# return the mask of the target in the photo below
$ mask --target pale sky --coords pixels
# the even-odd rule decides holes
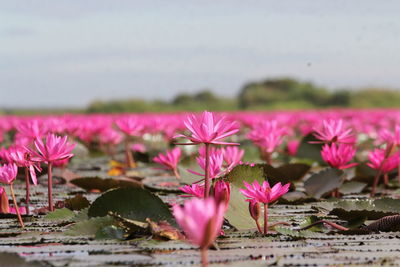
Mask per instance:
[[[246,82],[260,80],[270,77],[291,76],[331,88],[348,87],[381,86],[400,88],[400,1],[342,0],[243,1],[239,0],[168,1],[100,0],[66,0],[16,1],[0,0],[0,107],[83,107],[95,99],[103,100],[133,97],[170,99],[180,92],[194,92],[204,88],[211,88],[220,95],[234,96]]]

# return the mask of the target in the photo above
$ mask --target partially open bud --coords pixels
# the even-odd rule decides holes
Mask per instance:
[[[5,189],[2,187],[0,187],[0,213],[6,213],[4,214],[10,213],[10,210],[8,198]]]
[[[214,186],[214,197],[217,203],[224,203],[226,208],[228,206],[230,198],[230,186],[229,182],[223,181],[224,180],[220,180],[216,182]]]
[[[250,201],[249,204],[249,212],[252,218],[257,221],[258,220],[260,216],[261,210],[259,203],[259,202],[254,201]]]

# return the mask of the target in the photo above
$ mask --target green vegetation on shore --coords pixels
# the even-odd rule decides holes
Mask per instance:
[[[88,113],[110,113],[133,112],[166,112],[211,110],[216,111],[257,110],[274,110],[278,109],[282,110],[293,109],[313,109],[339,107],[342,108],[395,108],[400,107],[400,91],[392,89],[376,88],[355,89],[351,90],[346,89],[330,90],[324,87],[318,86],[310,82],[299,81],[292,78],[276,78],[274,79],[269,79],[259,82],[252,82],[245,85],[236,97],[218,96],[208,89],[192,94],[184,93],[178,95],[170,101],[160,100],[146,100],[138,98],[134,98],[121,100],[99,101],[99,100],[93,102],[85,109],[24,109],[0,110],[0,114],[24,114],[75,113],[79,112]]]

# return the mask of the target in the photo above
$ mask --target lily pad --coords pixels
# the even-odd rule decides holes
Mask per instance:
[[[86,197],[85,197],[80,194],[78,194],[72,198],[66,199],[65,201],[65,205],[68,209],[73,210],[81,210],[90,206],[90,202],[88,201]]]
[[[396,214],[400,214],[400,199],[382,198],[383,199],[367,200],[342,200],[335,202],[322,202],[317,204],[316,207],[324,209],[328,211],[330,215],[335,215],[344,220],[351,221],[360,218],[365,218],[369,220],[374,220],[382,218],[382,217]]]
[[[88,191],[94,190],[96,191],[97,190],[101,192],[104,192],[108,190],[113,188],[128,187],[138,188],[143,187],[142,183],[139,182],[135,180],[127,178],[111,178],[89,177],[85,177],[83,178],[77,178],[70,181],[71,183]]]
[[[75,236],[78,235],[95,235],[99,229],[100,229],[106,226],[113,225],[115,222],[113,218],[109,216],[104,216],[106,217],[90,218],[88,219],[77,223],[70,227],[66,234]]]
[[[301,141],[298,149],[296,155],[297,158],[301,158],[310,159],[316,162],[321,163],[323,164],[324,162],[321,156],[320,152],[322,148],[322,144],[313,144],[309,142],[311,142],[320,141],[316,139],[312,133],[311,133],[307,135],[301,140]]]
[[[52,220],[67,220],[71,219],[75,216],[74,212],[67,208],[64,208],[60,209],[56,209],[55,211],[48,213],[45,217],[45,219]]]
[[[343,181],[342,179],[343,171],[336,169],[330,168],[321,171],[313,175],[305,181],[304,186],[306,193],[311,196],[317,199],[321,198],[321,197],[330,192],[338,188],[342,185]]]
[[[146,219],[149,218],[153,221],[158,222],[164,220],[174,225],[176,224],[174,219],[167,205],[157,196],[142,188],[120,188],[108,191],[95,200],[89,209],[88,214],[89,217],[102,217],[107,215],[111,212],[115,213],[125,218],[142,222],[146,222]]]
[[[361,193],[363,190],[367,185],[368,184],[360,182],[354,181],[344,183],[339,189],[339,192],[345,195],[348,194],[350,194]]]

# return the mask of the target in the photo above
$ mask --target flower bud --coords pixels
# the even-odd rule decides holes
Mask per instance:
[[[6,213],[4,214],[10,213],[10,210],[8,198],[5,189],[2,187],[0,187],[0,213]]]
[[[216,182],[214,186],[214,197],[217,203],[224,203],[227,208],[229,203],[230,197],[230,186],[229,182],[223,181],[224,180],[220,180]]]
[[[259,203],[259,202],[254,201],[250,201],[249,204],[249,212],[252,218],[257,221],[258,220],[260,216],[261,210]]]

